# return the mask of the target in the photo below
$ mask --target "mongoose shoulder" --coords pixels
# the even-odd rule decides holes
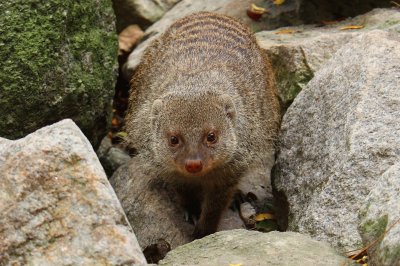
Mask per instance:
[[[146,50],[131,82],[131,91],[126,119],[128,137],[136,146],[139,153],[145,153],[163,178],[175,184],[185,207],[200,217],[195,227],[194,236],[198,238],[216,231],[221,214],[231,201],[238,182],[250,163],[257,157],[262,158],[267,152],[271,152],[278,132],[280,116],[274,81],[270,63],[256,42],[255,37],[247,27],[236,19],[214,13],[200,12],[186,17],[175,22],[161,37],[154,41]]]

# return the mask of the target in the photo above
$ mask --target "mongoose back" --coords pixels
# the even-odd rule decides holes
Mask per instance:
[[[263,157],[273,149],[279,126],[279,105],[275,91],[275,85],[270,64],[256,42],[255,37],[245,25],[235,19],[214,13],[203,12],[191,15],[177,21],[159,38],[154,41],[146,50],[131,82],[131,91],[126,119],[128,141],[135,144],[139,153],[144,153],[153,164],[161,177],[175,185],[184,206],[188,212],[198,217],[193,236],[199,238],[216,231],[222,212],[229,205],[236,190],[238,182],[254,159]]]

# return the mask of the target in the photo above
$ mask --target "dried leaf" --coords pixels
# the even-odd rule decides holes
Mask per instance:
[[[332,25],[337,23],[340,21],[335,20],[333,21],[322,21],[320,22],[324,25]]]
[[[261,214],[257,214],[255,218],[255,221],[259,222],[264,220],[268,220],[275,219],[274,215],[270,213],[259,213]]]
[[[242,266],[242,263],[237,263],[239,264],[229,264],[229,266]]]
[[[292,34],[297,32],[296,30],[290,29],[281,29],[277,31],[276,30],[275,34]]]
[[[118,118],[117,120],[115,117],[112,119],[111,125],[112,123],[112,126],[118,126],[119,124]]]
[[[394,1],[389,2],[396,7],[399,8],[400,8],[400,4]]]
[[[127,27],[119,34],[118,38],[119,50],[118,52],[120,55],[124,53],[129,53],[132,49],[135,44],[142,38],[144,34],[140,27],[136,25],[131,25]]]
[[[281,5],[286,1],[284,0],[274,0],[273,4],[274,3],[276,5]]]
[[[268,10],[264,8],[256,6],[255,4],[251,4],[250,8],[247,11],[247,15],[252,19],[256,21],[260,19],[263,14],[268,12]]]
[[[345,30],[356,29],[360,29],[364,27],[363,25],[350,25],[342,27],[341,26],[340,30]]]
[[[251,5],[250,10],[255,13],[258,14],[263,14],[268,12],[268,10],[262,7],[260,7],[254,4],[254,3],[252,4]]]

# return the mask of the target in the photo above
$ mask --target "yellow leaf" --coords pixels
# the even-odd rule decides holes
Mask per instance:
[[[253,3],[252,5],[251,3],[251,9],[250,7],[251,12],[252,12],[256,14],[263,14],[268,12],[268,10],[262,7],[259,7]]]
[[[277,31],[276,30],[275,34],[292,34],[296,32],[295,30],[291,29],[281,29]]]
[[[123,138],[127,137],[128,133],[126,132],[121,131],[117,133],[116,136],[122,138]]]
[[[337,23],[340,21],[334,20],[332,21],[322,21],[320,22],[324,25],[332,25]]]
[[[259,213],[261,214],[257,214],[255,218],[255,221],[259,222],[264,220],[268,220],[275,219],[274,215],[270,213]]]
[[[229,266],[242,266],[242,263],[237,263],[239,264],[229,264]]]
[[[355,29],[360,29],[364,27],[363,25],[347,25],[349,26],[345,26],[341,28],[340,29],[340,30],[344,30]]]
[[[286,1],[284,0],[274,0],[273,4],[274,3],[276,5],[281,5]]]

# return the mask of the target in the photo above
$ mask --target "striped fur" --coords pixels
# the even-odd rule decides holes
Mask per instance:
[[[174,182],[195,183],[194,188],[187,188],[195,194],[204,193],[198,197],[204,199],[201,216],[196,230],[198,237],[215,231],[220,214],[230,200],[239,179],[254,160],[262,160],[274,150],[274,142],[277,136],[280,119],[279,108],[271,66],[267,58],[258,45],[254,36],[244,24],[232,18],[214,13],[203,12],[188,16],[175,22],[162,36],[154,41],[146,50],[131,82],[131,92],[126,119],[126,126],[128,134],[128,141],[150,160],[159,171],[159,175]],[[161,129],[182,131],[187,138],[187,142],[194,147],[198,144],[193,132],[198,132],[205,125],[215,125],[225,138],[219,148],[203,152],[205,165],[209,160],[212,165],[211,170],[200,177],[189,177],[177,168],[182,167],[174,152],[170,152],[165,144],[165,135]],[[234,122],[229,120],[221,107],[226,99],[231,99],[235,112]],[[157,99],[162,99],[165,106],[161,114],[154,115],[152,108]],[[163,126],[154,126],[155,120]]]

